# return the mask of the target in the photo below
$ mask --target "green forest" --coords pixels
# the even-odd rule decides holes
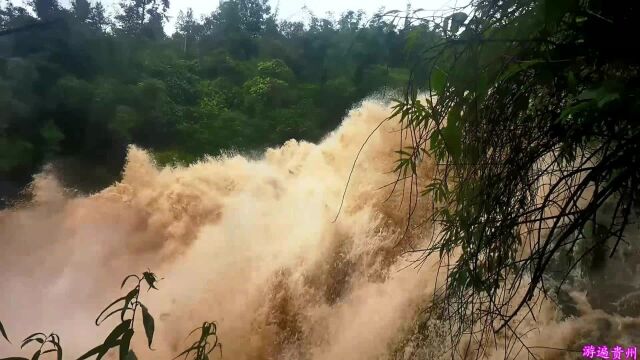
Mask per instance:
[[[120,237],[122,254],[130,252],[129,244],[159,235],[162,251],[176,233],[190,237],[200,252],[212,250],[204,270],[174,282],[205,281],[220,292],[206,293],[207,300],[229,291],[237,296],[227,302],[244,307],[233,268],[267,274],[255,282],[255,317],[245,318],[246,334],[230,326],[219,328],[265,343],[236,345],[236,354],[267,354],[247,358],[270,359],[299,351],[299,359],[353,358],[367,350],[373,359],[429,359],[444,355],[453,359],[575,359],[583,346],[583,357],[609,358],[609,347],[635,360],[640,331],[640,201],[640,43],[635,40],[640,4],[598,0],[474,0],[440,15],[423,16],[420,9],[381,9],[370,18],[362,11],[348,11],[335,18],[311,15],[308,22],[284,21],[267,0],[226,0],[213,12],[198,19],[191,9],[179,13],[174,34],[165,34],[169,0],[122,0],[117,13],[108,16],[103,4],[74,0],[68,9],[53,0],[33,0],[26,8],[5,2],[0,9],[0,197],[14,195],[48,164],[54,164],[63,183],[82,192],[94,192],[118,179],[130,143],[148,149],[158,164],[192,164],[206,156],[237,152],[250,159],[293,138],[317,143],[324,158],[317,163],[305,154],[296,166],[319,164],[325,174],[294,172],[285,160],[262,173],[257,160],[243,162],[243,187],[227,177],[201,189],[197,184],[213,182],[197,170],[192,182],[182,181],[191,167],[175,167],[163,181],[140,181],[111,188],[110,197],[90,197],[62,208],[34,205],[0,211],[0,234],[9,248],[32,257],[37,225],[93,256],[95,249],[74,238],[90,219],[91,237],[107,229]],[[102,356],[118,347],[121,360],[135,358],[129,351],[137,312],[151,349],[156,321],[139,299],[143,284],[154,290],[159,279],[149,270],[123,279],[139,281],[135,287],[103,310],[95,321],[120,313],[122,321],[103,342],[79,359]],[[389,114],[369,134],[358,133],[360,144],[323,151],[321,140],[340,125],[348,111],[373,94],[382,94]],[[217,323],[206,321],[198,329],[201,338],[179,355],[203,360],[219,348]],[[390,119],[397,126],[372,142],[395,158],[389,164],[357,163],[368,141]],[[44,349],[63,358],[57,333],[37,333],[23,339],[23,346],[35,341]],[[117,214],[94,219],[85,215],[109,203]],[[21,291],[20,272],[7,266],[8,279]],[[68,272],[65,247],[63,275],[83,274],[85,262]],[[9,251],[0,260],[17,268],[21,259]],[[415,265],[418,280],[393,276]],[[209,169],[231,169],[223,160],[211,159]],[[344,154],[351,168],[327,163]],[[51,274],[28,263],[22,272]],[[6,341],[8,322],[0,318],[0,334]],[[368,178],[350,183],[357,169]],[[287,259],[271,267],[269,261],[283,254]],[[326,345],[335,351],[313,358]],[[155,259],[161,251],[154,246],[147,259]],[[300,258],[286,257],[302,245]],[[135,220],[124,226],[122,212]]]
[[[400,87],[408,80],[406,45],[415,47],[435,37],[425,21],[403,21],[381,11],[367,19],[363,12],[348,11],[335,20],[312,16],[310,23],[278,21],[276,12],[266,0],[226,0],[215,12],[198,19],[190,9],[178,15],[175,34],[167,34],[163,31],[170,3],[166,0],[124,0],[116,16],[109,17],[100,1],[92,5],[86,0],[75,0],[70,8],[64,8],[55,0],[35,0],[26,8],[7,2],[0,11],[0,177],[23,184],[46,163],[55,160],[72,169],[89,163],[93,173],[88,184],[87,175],[71,180],[74,187],[92,189],[109,184],[121,169],[127,145],[135,144],[153,151],[160,163],[191,162],[206,154],[217,155],[221,150],[250,151],[280,144],[289,139],[316,141],[339,124],[348,109],[356,102],[376,91]]]

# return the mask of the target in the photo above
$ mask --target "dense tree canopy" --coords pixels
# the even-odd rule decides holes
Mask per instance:
[[[190,9],[178,15],[176,32],[168,37],[163,31],[169,2],[165,0],[123,0],[115,17],[106,16],[104,5],[83,0],[74,0],[68,10],[53,0],[34,0],[28,9],[7,2],[0,10],[0,95],[0,177],[22,184],[46,162],[61,159],[74,163],[90,162],[97,173],[96,186],[104,185],[118,174],[127,144],[136,144],[152,150],[161,162],[191,161],[205,154],[215,154],[226,149],[251,150],[281,143],[290,138],[315,141],[337,126],[348,107],[362,97],[386,86],[399,87],[406,81],[408,72],[403,52],[409,31],[425,24],[402,28],[392,20],[379,14],[367,22],[362,13],[349,11],[336,20],[312,17],[308,25],[297,22],[278,22],[267,0],[228,0],[212,13],[198,20]]]

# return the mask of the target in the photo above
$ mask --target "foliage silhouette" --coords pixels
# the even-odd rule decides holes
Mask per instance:
[[[3,324],[0,320],[0,336],[1,334],[3,338],[7,340],[6,341],[10,343],[10,341],[7,334]]]
[[[105,339],[103,343],[93,348],[77,359],[80,360],[88,359],[95,356],[97,360],[101,359],[112,349],[118,349],[118,360],[133,360],[138,358],[130,347],[134,332],[134,324],[137,313],[142,313],[142,321],[149,348],[153,351],[151,347],[155,330],[155,322],[148,309],[140,300],[140,291],[143,283],[148,286],[147,291],[153,289],[158,290],[156,285],[160,279],[151,270],[147,270],[140,275],[132,274],[125,277],[120,287],[122,290],[130,278],[137,281],[134,287],[125,295],[116,299],[101,311],[95,321],[96,326],[100,326],[103,322],[112,316],[119,314],[120,322]],[[204,322],[202,326],[193,330],[189,336],[200,329],[200,338],[175,358],[184,355],[186,360],[190,355],[196,360],[208,360],[212,351],[218,348],[222,357],[222,344],[218,341],[217,324],[213,322]],[[35,360],[47,354],[55,355],[58,360],[62,360],[62,347],[60,343],[60,337],[54,333],[47,335],[43,333],[35,333],[30,335],[22,341],[21,349],[33,342],[41,344],[30,359]],[[8,337],[2,322],[0,322],[0,335],[8,341]],[[20,357],[0,358],[0,360],[28,360],[28,358]],[[210,341],[212,337],[214,341],[212,345]]]
[[[415,264],[420,267],[430,255],[439,257],[446,272],[444,282],[438,286],[432,313],[451,322],[452,344],[466,335],[487,340],[502,330],[512,334],[513,341],[519,342],[517,315],[529,314],[542,299],[556,296],[572,271],[595,251],[607,251],[611,257],[623,242],[626,226],[638,216],[638,196],[640,192],[640,129],[636,120],[640,111],[638,44],[626,42],[626,35],[637,27],[634,20],[640,13],[640,6],[623,7],[616,3],[575,0],[474,0],[467,7],[456,9],[450,16],[433,20],[444,36],[433,45],[420,49],[403,99],[397,99],[393,115],[401,117],[401,138],[414,140],[398,151],[397,184],[410,193],[408,231],[416,230],[426,219],[412,219],[421,194],[431,201],[433,214],[426,220],[436,222],[441,230],[425,248],[414,250],[425,255]],[[421,179],[415,169],[427,155],[438,163],[434,179]],[[417,80],[427,68],[429,93],[423,97]],[[561,255],[570,260],[560,264],[556,259]],[[553,263],[560,267],[550,272]]]
[[[188,336],[190,336],[197,331],[200,330],[200,335],[198,340],[196,341],[188,348],[175,357],[174,360],[184,355],[185,360],[189,359],[189,355],[191,355],[193,360],[209,360],[209,354],[218,347],[220,351],[220,355],[222,358],[222,344],[218,341],[217,330],[217,324],[214,322],[205,322],[202,326],[193,330]],[[212,336],[214,339],[214,343],[212,344],[208,341]]]
[[[153,351],[151,347],[155,330],[155,321],[145,305],[140,300],[140,291],[143,283],[148,286],[147,292],[153,289],[158,290],[157,285],[160,279],[152,272],[148,270],[139,275],[133,274],[126,276],[121,285],[122,290],[130,278],[138,281],[135,286],[125,295],[111,302],[98,316],[95,321],[96,327],[112,316],[118,314],[120,315],[120,322],[105,339],[103,343],[91,349],[76,360],[83,360],[96,356],[97,360],[101,359],[112,349],[118,349],[118,360],[134,360],[138,358],[130,347],[134,332],[134,322],[137,314],[141,312],[143,325],[149,348]],[[208,360],[210,354],[215,348],[219,348],[222,357],[222,345],[218,339],[216,322],[205,322],[202,326],[193,330],[189,336],[198,330],[201,331],[199,340],[195,342],[186,350],[175,358],[185,355],[185,359],[191,354],[195,360]],[[33,341],[41,345],[32,356],[31,360],[36,360],[47,354],[55,355],[58,360],[62,359],[63,352],[59,336],[54,333],[47,335],[43,333],[34,333],[22,341],[21,349]],[[2,323],[0,321],[0,335],[10,342]],[[30,360],[24,357],[7,357],[0,360]],[[214,343],[209,342],[213,336]]]
[[[20,348],[23,348],[30,343],[35,342],[41,345],[32,355],[31,360],[35,360],[40,359],[43,355],[50,354],[55,355],[57,360],[62,360],[63,352],[59,336],[54,333],[47,335],[43,333],[34,333],[23,340]],[[0,360],[29,360],[28,358],[20,357],[1,358]]]
[[[97,326],[113,315],[120,314],[120,318],[121,322],[114,328],[101,345],[95,347],[84,354],[78,360],[87,359],[95,355],[100,359],[110,350],[114,348],[118,348],[120,360],[125,360],[129,354],[131,341],[134,334],[134,321],[139,308],[141,308],[143,324],[149,347],[151,349],[155,327],[155,323],[153,318],[146,307],[140,300],[140,295],[141,285],[144,281],[148,286],[148,291],[153,288],[157,290],[156,284],[158,280],[155,274],[150,271],[146,271],[140,276],[135,274],[129,275],[122,282],[121,288],[123,288],[129,279],[136,279],[137,283],[134,288],[125,295],[115,300],[104,309],[98,316],[95,322]],[[119,308],[113,308],[116,304],[121,304]]]

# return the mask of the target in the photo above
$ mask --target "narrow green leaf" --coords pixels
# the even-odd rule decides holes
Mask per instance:
[[[601,108],[608,103],[619,98],[619,94],[617,93],[606,93],[608,94],[603,94],[598,98],[597,105]]]
[[[139,280],[141,279],[137,276],[138,275],[133,274],[126,276],[121,285],[121,289],[122,289],[129,278],[134,277]]]
[[[32,357],[31,360],[38,360],[40,357],[41,353],[41,349],[40,349],[36,351]]]
[[[95,322],[98,327],[100,323],[99,318],[112,306],[121,301],[125,300],[125,297],[121,297],[115,300],[111,303],[100,313]],[[107,317],[109,316],[114,313],[112,313],[107,316]],[[125,306],[126,308],[126,303]],[[116,311],[117,313],[117,310]],[[104,322],[104,319],[103,320]]]
[[[63,352],[62,348],[60,344],[59,339],[57,339],[54,343],[54,345],[57,350],[57,360],[62,360]]]
[[[599,89],[586,89],[576,98],[579,100],[591,100],[597,98],[599,93]]]
[[[83,355],[78,358],[77,360],[82,360],[87,359],[95,355],[103,354],[107,352],[109,348],[104,346],[103,344],[100,345],[95,347],[87,352]],[[100,356],[97,358],[99,359],[102,357]]]
[[[430,141],[430,149],[431,151],[435,151],[438,147],[439,133],[436,131],[435,131],[431,134]]]
[[[151,346],[155,329],[155,325],[153,317],[149,314],[148,310],[144,304],[140,303],[140,305],[142,309],[143,319],[143,323],[145,331],[148,341],[148,345],[151,350]]]
[[[508,79],[514,75],[531,67],[540,63],[546,62],[540,59],[536,59],[534,60],[530,60],[517,62],[512,64],[507,67],[505,71],[500,74],[498,81],[503,81]]]
[[[28,344],[31,342],[36,341],[41,344],[45,343],[43,342],[45,341],[40,338],[31,338],[26,340],[22,343],[21,348],[23,348]]]
[[[197,349],[197,346],[194,344],[189,348],[183,351],[175,357],[172,359],[174,360],[182,356],[183,355],[185,355],[185,358],[188,357],[189,353]]]
[[[444,92],[447,80],[447,74],[438,67],[435,67],[431,74],[430,86],[432,91],[433,91],[438,95],[442,95]]]
[[[117,325],[107,337],[104,342],[104,345],[108,348],[112,348],[118,345],[118,340],[131,326],[132,321],[133,320],[129,319]]]
[[[121,316],[121,320],[124,321],[124,318],[129,305],[132,300],[138,295],[139,291],[139,286],[136,286],[135,288],[128,293],[125,297],[125,304],[123,308],[122,309]]]
[[[454,109],[449,114],[447,125],[443,130],[442,134],[446,143],[448,152],[454,159],[459,159],[462,151],[461,150],[462,146],[461,141],[462,136],[460,126],[460,115],[458,111]]]
[[[129,307],[127,308],[119,308],[112,311],[104,317],[100,323],[100,324],[105,321],[110,317],[117,313],[119,313],[128,309],[133,309]]]
[[[112,331],[107,337],[104,342],[104,343],[94,348],[88,352],[79,359],[77,360],[82,360],[97,354],[96,360],[99,360],[103,358],[111,348],[114,348],[118,346],[123,342],[118,338],[129,330],[134,331],[129,328],[133,320],[129,319],[116,326]]]
[[[484,100],[491,86],[488,76],[485,72],[481,72],[483,73],[478,74],[475,91],[476,96],[478,101],[480,101]]]
[[[0,334],[10,343],[12,342],[10,341],[3,325],[1,321],[0,323]]]
[[[577,83],[575,75],[573,71],[569,71],[568,75],[567,76],[567,80],[568,86],[570,90],[575,91],[576,87],[577,87]]]
[[[575,104],[567,107],[562,111],[560,115],[560,119],[565,119],[569,117],[571,115],[575,113],[578,113],[591,107],[592,102],[580,102],[582,103]]]
[[[28,337],[23,340],[24,341],[28,340],[35,337],[36,336],[42,336],[42,338],[43,340],[47,338],[47,335],[43,333],[35,333],[28,336]]]
[[[197,331],[202,329],[202,327],[198,328],[196,328],[191,331],[187,336],[185,339],[185,340],[189,338],[188,337],[195,333]]]
[[[119,360],[126,360],[129,353],[130,347],[130,343],[134,332],[132,329],[128,329],[124,334],[120,343]]]

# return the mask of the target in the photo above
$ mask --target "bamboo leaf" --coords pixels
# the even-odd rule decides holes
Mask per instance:
[[[139,291],[139,286],[137,286],[132,290],[125,296],[125,301],[124,299],[125,304],[121,312],[121,320],[124,321],[124,317],[131,301],[138,295]]]
[[[95,322],[98,327],[100,323],[100,321],[99,320],[102,315],[112,306],[121,301],[125,300],[125,297],[121,297],[115,300],[111,303],[100,313]],[[107,317],[111,315],[114,313],[110,313]],[[125,306],[126,308],[126,303]],[[104,319],[103,320],[104,322]]]
[[[460,127],[460,116],[459,112],[454,109],[449,114],[447,126],[443,129],[442,133],[445,142],[447,146],[447,150],[449,154],[456,160],[460,158],[462,145],[461,141],[462,135]]]
[[[23,348],[28,344],[31,342],[36,341],[41,344],[44,344],[44,340],[43,340],[40,338],[31,338],[26,340],[22,343],[21,348]]]
[[[116,309],[112,311],[104,317],[100,323],[100,324],[105,321],[110,317],[115,314],[120,312],[125,311],[128,309],[132,309],[129,307],[125,307],[127,308],[122,308]]]
[[[121,289],[122,289],[129,278],[134,277],[140,281],[140,279],[137,275],[133,274],[126,276],[121,285]]]
[[[10,343],[12,342],[9,339],[5,329],[1,321],[0,324],[0,334]]]
[[[546,62],[544,60],[538,59],[533,59],[535,60],[530,60],[517,62],[512,64],[507,67],[505,71],[500,74],[498,81],[504,81],[510,78],[516,74],[532,67],[538,64]]]
[[[132,329],[128,329],[124,334],[120,343],[119,354],[119,359],[122,360],[126,360],[130,350],[130,343],[134,332]]]
[[[113,329],[111,333],[107,337],[104,342],[104,345],[108,348],[112,348],[118,345],[118,340],[130,327],[132,322],[131,318],[121,323]]]
[[[40,357],[41,353],[41,349],[40,349],[36,351],[32,357],[31,360],[38,360]]]
[[[155,325],[153,317],[150,314],[147,308],[144,304],[140,303],[141,309],[142,307],[143,323],[144,326],[146,337],[147,335],[148,345],[151,350],[151,346],[155,329]]]
[[[190,352],[196,350],[197,348],[196,343],[189,348],[183,351],[174,358],[174,360],[183,355],[187,355],[184,357],[187,357]]]
[[[37,336],[42,336],[42,340],[43,340],[47,338],[47,335],[43,333],[35,333],[28,336],[28,337],[23,340],[24,341],[31,339]]]
[[[99,355],[97,359],[99,359],[110,349],[102,344],[100,345],[95,347],[84,354],[77,359],[78,360],[82,360],[87,359],[95,355]],[[101,357],[100,354],[101,354],[103,355]]]
[[[431,74],[430,86],[432,91],[433,91],[438,95],[442,95],[445,89],[447,81],[447,73],[446,73],[438,67],[435,67]]]

